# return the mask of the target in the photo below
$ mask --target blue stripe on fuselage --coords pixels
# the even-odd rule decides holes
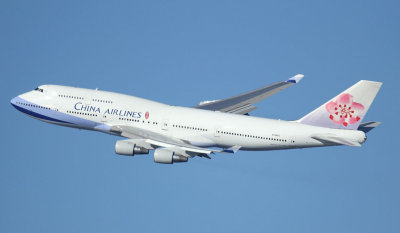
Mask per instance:
[[[100,123],[95,121],[82,118],[47,108],[40,107],[40,105],[27,101],[24,98],[16,97],[11,100],[11,105],[20,111],[28,115],[40,120],[47,121],[47,122],[76,128],[85,129],[92,129],[108,133],[110,126],[106,124]]]
[[[40,119],[51,121],[62,123],[72,124],[74,123],[63,121],[53,118],[40,114],[37,113],[21,107],[16,105],[16,104],[11,103],[16,109],[24,113]]]

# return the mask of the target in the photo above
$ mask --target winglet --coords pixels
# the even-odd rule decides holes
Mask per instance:
[[[286,81],[288,82],[293,83],[297,84],[296,83],[300,82],[300,80],[305,76],[302,74],[298,74],[296,75],[291,78]]]

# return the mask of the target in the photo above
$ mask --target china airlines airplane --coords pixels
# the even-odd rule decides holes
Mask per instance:
[[[366,141],[366,133],[380,124],[380,122],[369,122],[361,123],[380,88],[383,83],[361,80],[346,90],[302,118],[294,121],[285,121],[249,116],[249,112],[256,109],[254,104],[284,89],[297,83],[302,79],[304,75],[298,74],[290,79],[225,99],[210,101],[205,101],[194,107],[185,107],[173,106],[133,96],[104,91],[54,85],[43,85],[33,90],[12,99],[11,104],[18,110],[32,117],[42,121],[54,124],[82,129],[93,130],[123,137],[128,139],[116,141],[115,152],[122,155],[148,154],[150,150],[154,150],[154,162],[169,164],[176,162],[187,162],[189,158],[196,156],[210,158],[209,154],[220,153],[235,153],[239,150],[276,150],[340,145],[359,146]]]

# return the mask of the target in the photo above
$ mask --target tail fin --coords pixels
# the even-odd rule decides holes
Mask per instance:
[[[349,129],[354,130],[358,128],[379,90],[382,84],[381,82],[377,82],[364,80],[361,80],[340,94],[321,106],[297,121],[297,122],[310,125],[338,129]]]

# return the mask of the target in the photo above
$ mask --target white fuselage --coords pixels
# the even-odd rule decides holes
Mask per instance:
[[[355,130],[334,129],[312,126],[293,122],[219,112],[184,107],[172,106],[132,96],[104,91],[53,85],[42,85],[39,90],[31,91],[12,99],[11,103],[19,110],[31,116],[44,121],[60,125],[84,129],[95,130],[107,133],[116,134],[109,130],[113,125],[128,125],[158,133],[167,136],[180,139],[200,147],[217,147],[226,148],[239,145],[241,150],[269,150],[299,148],[336,145],[336,144],[313,139],[311,135],[320,134],[332,134],[363,143],[366,138],[364,132]]]

